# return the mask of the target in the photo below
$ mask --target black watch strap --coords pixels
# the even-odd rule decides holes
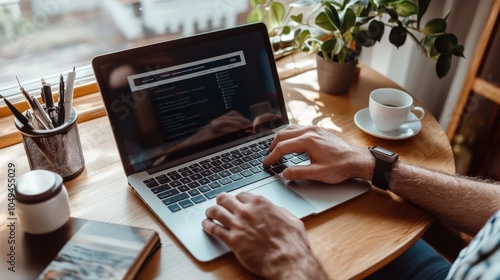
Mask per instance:
[[[398,160],[398,154],[386,149],[376,146],[368,148],[376,160],[372,181],[372,185],[383,190],[388,190],[389,186],[391,174],[394,163]]]

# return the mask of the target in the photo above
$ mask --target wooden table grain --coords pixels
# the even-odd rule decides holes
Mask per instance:
[[[247,279],[256,277],[244,269],[231,253],[207,263],[200,263],[193,258],[129,187],[119,159],[118,153],[107,118],[102,117],[78,124],[86,165],[84,172],[74,180],[65,183],[69,193],[71,212],[73,217],[151,228],[159,232],[163,246],[146,264],[138,275],[138,279]],[[312,249],[332,279],[363,278],[392,260],[415,242],[432,223],[432,218],[425,212],[391,193],[372,188],[369,192],[330,210],[304,219]],[[365,133],[356,127],[352,118],[356,112],[368,106],[368,95],[374,88],[398,86],[382,75],[362,65],[348,95],[334,96],[319,92],[315,69],[281,80],[291,123],[306,125],[314,124],[327,128],[353,144],[366,147],[379,144],[400,154],[400,160],[449,173],[454,173],[455,167],[450,145],[444,132],[431,114],[427,111],[422,123],[422,132],[411,138],[399,141],[378,139]],[[5,228],[7,221],[7,191],[5,187],[7,180],[7,163],[15,163],[18,176],[29,170],[22,143],[0,150],[0,183],[0,227]],[[0,275],[11,276],[6,271],[3,255]],[[1,246],[8,246],[3,229],[0,238]],[[23,266],[20,262],[16,276],[22,275]]]

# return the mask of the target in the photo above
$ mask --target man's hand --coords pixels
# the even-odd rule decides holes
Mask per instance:
[[[298,126],[290,126],[290,127],[278,133],[270,147],[270,152],[266,159],[263,161],[263,165],[267,166],[279,160],[283,155],[290,154],[294,152],[307,152],[311,162],[310,165],[294,166],[286,168],[282,174],[287,180],[308,179],[320,181],[327,183],[338,183],[347,179],[355,177],[371,180],[375,161],[369,150],[351,145],[328,131],[322,128],[315,126],[306,127]]]
[[[207,218],[202,224],[205,231],[225,243],[232,250],[243,266],[258,275],[273,279],[326,279],[326,275],[312,253],[303,223],[284,208],[276,206],[262,196],[258,196],[244,192],[234,197],[226,193],[222,193],[217,196],[217,205],[208,208],[206,212]]]

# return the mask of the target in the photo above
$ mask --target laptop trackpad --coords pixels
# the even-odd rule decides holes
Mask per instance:
[[[250,190],[249,192],[254,194],[261,195],[265,197],[275,204],[279,206],[283,207],[289,211],[298,218],[302,218],[316,212],[316,208],[304,199],[294,192],[289,189],[283,182],[278,180],[269,183],[258,188]]]

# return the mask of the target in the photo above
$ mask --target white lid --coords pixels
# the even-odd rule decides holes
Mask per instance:
[[[50,171],[42,170],[34,170],[24,174],[18,179],[15,190],[16,200],[23,203],[36,203],[44,201],[49,199],[53,197],[58,193],[59,193],[62,187],[62,180],[61,176],[57,174]]]

